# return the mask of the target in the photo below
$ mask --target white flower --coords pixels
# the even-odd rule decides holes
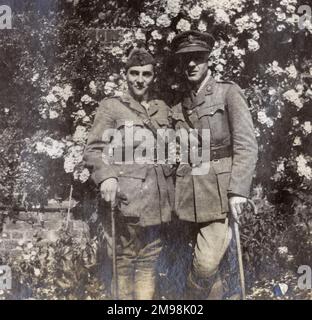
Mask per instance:
[[[296,5],[298,0],[281,0],[280,3],[281,6]]]
[[[39,78],[39,73],[35,73],[32,78],[32,80],[31,78],[32,82],[36,82]]]
[[[72,138],[73,141],[77,143],[81,143],[84,144],[86,142],[88,134],[86,127],[82,126],[77,126],[76,130]]]
[[[84,116],[86,117],[83,117],[82,121],[83,123],[87,123],[91,121],[89,120],[91,120],[89,116]]]
[[[285,21],[287,17],[286,14],[287,13],[282,12],[278,12],[276,13],[277,19],[277,21],[281,22]]]
[[[285,169],[284,162],[280,162],[277,167],[276,169],[277,173],[278,171],[279,173],[284,172]]]
[[[249,50],[254,52],[255,51],[259,50],[260,46],[258,42],[253,39],[248,39],[248,48]]]
[[[90,173],[88,169],[86,167],[81,173],[79,176],[79,180],[83,183],[84,183],[89,179],[90,175]]]
[[[293,5],[288,5],[286,8],[286,9],[288,13],[292,13],[292,14],[296,12],[296,7]]]
[[[205,21],[201,20],[200,21],[198,25],[198,30],[201,32],[206,32],[207,30],[207,23]]]
[[[305,177],[310,180],[311,178],[312,180],[312,168],[306,164],[309,163],[301,153],[296,159],[297,165],[297,170],[299,175]]]
[[[306,92],[306,96],[311,99],[312,99],[312,90],[309,88]]]
[[[212,11],[217,9],[221,9],[228,13],[228,14],[233,15],[237,14],[237,12],[241,12],[244,7],[244,2],[245,4],[246,0],[199,0],[200,2],[200,6],[205,10],[207,10]]]
[[[246,50],[244,49],[239,48],[236,46],[234,46],[233,49],[233,53],[236,57],[240,58],[242,56],[246,54]]]
[[[138,40],[146,41],[146,37],[144,33],[143,33],[141,29],[138,29],[135,33],[135,38]]]
[[[256,22],[260,22],[262,20],[261,16],[260,16],[255,12],[253,12],[251,16],[252,20]]]
[[[270,88],[268,92],[269,95],[272,96],[276,94],[277,92],[275,88],[270,87]]]
[[[278,252],[280,255],[284,255],[288,254],[288,248],[285,246],[281,247],[278,247]]]
[[[295,14],[292,14],[290,18],[289,16],[286,20],[286,22],[294,26],[298,25],[298,23],[300,19],[299,15]]]
[[[171,20],[168,15],[169,14],[162,14],[162,15],[158,17],[156,22],[157,26],[161,27],[165,27],[165,28],[170,26],[171,24]]]
[[[296,67],[293,65],[291,65],[285,69],[288,74],[290,77],[291,78],[296,78],[298,74]]]
[[[154,40],[161,40],[162,39],[162,35],[160,34],[158,30],[154,30],[151,34]]]
[[[140,16],[140,25],[144,28],[146,28],[150,26],[155,24],[155,21],[149,16],[144,13],[141,13]]]
[[[78,180],[79,178],[79,171],[75,171],[73,173],[74,180]],[[74,166],[73,165],[73,170],[74,170]]]
[[[257,115],[258,119],[259,122],[264,125],[264,124],[268,127],[272,127],[273,125],[274,124],[272,119],[266,115],[265,111],[259,111]]]
[[[266,71],[266,73],[269,73],[275,75],[281,75],[285,73],[285,71],[280,67],[279,66],[277,61],[273,61],[272,64],[270,64]]]
[[[104,93],[107,95],[108,95],[112,94],[117,87],[117,84],[113,82],[109,81],[105,83],[104,89]]]
[[[191,19],[196,20],[200,19],[200,17],[202,13],[202,8],[200,6],[196,5],[189,11],[189,15]]]
[[[224,69],[223,65],[221,64],[217,64],[217,67],[216,65],[215,69],[217,72],[222,72]]]
[[[44,99],[45,99],[48,104],[49,102],[49,104],[58,102],[58,100],[56,96],[52,93],[49,93],[48,96],[44,97]]]
[[[113,47],[111,50],[111,54],[114,56],[119,56],[123,55],[123,50],[119,47]]]
[[[77,145],[69,148],[68,152],[65,156],[64,165],[64,169],[66,173],[70,173],[74,171],[75,166],[82,162],[83,156],[83,151],[84,147],[82,146]]]
[[[303,125],[302,124],[303,131],[304,129],[305,134],[311,134],[312,132],[312,128],[311,121],[305,121]]]
[[[89,88],[92,94],[96,94],[97,93],[97,89],[96,85],[94,81],[91,81],[89,84]]]
[[[155,53],[155,47],[153,45],[149,45],[148,47],[149,51],[153,54]]]
[[[63,91],[62,89],[62,96],[65,101],[66,101],[72,96],[73,96],[72,88],[71,85],[67,84],[64,87]]]
[[[42,142],[37,142],[35,148],[36,146],[36,152],[38,153],[42,153],[47,154],[50,158],[55,159],[62,157],[64,152],[65,145],[63,142],[52,139],[53,138],[45,137]]]
[[[297,86],[295,87],[299,94],[301,95],[302,94],[304,90],[304,86],[301,84],[297,84],[299,85],[295,85]]]
[[[297,126],[299,123],[298,117],[293,117],[292,120],[292,124],[293,126]]]
[[[49,118],[51,119],[55,119],[59,117],[59,113],[57,111],[53,110],[49,110]]]
[[[303,103],[301,101],[299,94],[296,90],[292,89],[290,90],[289,90],[283,94],[283,97],[287,100],[294,104],[299,109],[301,109],[303,107]]]
[[[74,112],[75,119],[78,119],[76,120],[84,118],[86,116],[86,112],[83,110],[78,110],[75,114]]]
[[[298,136],[296,136],[293,143],[293,146],[301,146],[302,144],[301,138]]]
[[[219,24],[226,23],[224,24],[229,24],[230,22],[230,18],[228,14],[222,9],[216,9],[215,11],[214,18],[216,23]]]
[[[171,16],[174,17],[178,16],[179,13],[181,9],[181,1],[179,0],[167,0],[166,12]]]
[[[257,29],[257,23],[253,20],[247,15],[244,16],[235,20],[235,22],[234,22],[237,27],[239,33],[241,33],[245,31],[246,30],[253,30]]]
[[[267,116],[265,112],[263,111],[259,111],[257,117],[258,115],[258,120],[261,124],[265,124],[267,119]]]
[[[254,40],[258,40],[260,37],[259,33],[256,29],[254,32],[253,30],[252,36]]]
[[[92,99],[89,95],[85,94],[81,99],[81,103],[82,102],[86,104],[90,103],[91,101],[92,103]]]
[[[287,261],[290,262],[294,261],[294,255],[287,255]]]
[[[63,88],[59,86],[54,86],[51,91],[51,93],[55,95],[60,98],[66,102],[73,94],[71,85],[67,84]],[[66,104],[63,105],[66,107]]]
[[[23,254],[23,258],[25,261],[29,261],[31,256],[27,254]]]
[[[286,29],[286,26],[283,24],[279,24],[277,27],[277,31],[280,32]]]
[[[184,19],[181,19],[178,23],[176,27],[178,31],[179,30],[183,32],[188,31],[191,29],[191,25],[190,22]]]
[[[40,276],[41,273],[40,269],[36,268],[34,268],[34,274],[36,277]]]
[[[170,44],[176,35],[176,33],[174,32],[170,32],[168,35],[167,40]]]

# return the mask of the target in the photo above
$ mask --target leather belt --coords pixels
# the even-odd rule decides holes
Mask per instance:
[[[210,157],[211,161],[216,160],[218,160],[227,157],[232,157],[232,152],[233,154],[232,147],[233,146],[225,146],[227,147],[223,147],[216,149],[211,149],[210,153]]]

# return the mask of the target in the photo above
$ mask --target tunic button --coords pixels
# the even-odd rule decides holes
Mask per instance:
[[[191,115],[193,111],[191,110],[187,110],[187,114],[190,115]]]

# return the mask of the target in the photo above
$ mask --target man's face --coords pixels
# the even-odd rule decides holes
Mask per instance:
[[[208,63],[209,53],[207,52],[189,52],[191,53],[186,53],[180,54],[180,65],[182,69],[183,75],[184,73],[190,83],[196,85],[196,84],[200,84],[202,80],[206,77],[208,70]]]
[[[142,100],[147,95],[148,91],[152,84],[154,79],[154,68],[152,64],[148,64],[150,65],[138,66],[134,66],[129,68],[127,72],[127,80],[129,89],[131,94],[138,100]]]

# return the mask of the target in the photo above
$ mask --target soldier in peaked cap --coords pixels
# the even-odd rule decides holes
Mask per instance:
[[[199,133],[204,129],[210,129],[210,151],[209,170],[201,171],[203,164],[180,164],[176,173],[176,183],[175,206],[176,212],[186,230],[195,230],[195,240],[193,260],[187,279],[185,296],[189,299],[223,299],[223,290],[219,267],[232,237],[232,229],[229,220],[229,211],[234,215],[241,214],[243,206],[248,198],[257,158],[257,143],[255,137],[253,124],[246,100],[239,86],[232,82],[226,81],[218,81],[214,79],[208,66],[209,57],[215,42],[212,35],[195,31],[188,31],[176,36],[172,43],[172,49],[179,62],[179,69],[185,80],[187,89],[177,104],[173,108],[173,119],[175,128],[198,129]]]
[[[100,104],[88,140],[84,155],[85,164],[91,170],[94,183],[99,186],[102,197],[108,202],[115,201],[118,191],[125,196],[119,203],[116,220],[117,236],[117,253],[118,295],[120,299],[152,299],[154,295],[156,274],[156,264],[162,248],[162,226],[170,221],[174,194],[171,169],[164,165],[156,165],[154,157],[155,152],[150,153],[153,158],[139,161],[135,157],[135,151],[140,145],[140,141],[133,140],[130,146],[125,145],[125,133],[128,128],[134,131],[133,136],[136,136],[135,132],[143,128],[152,132],[153,139],[155,128],[165,128],[169,126],[168,118],[170,109],[164,102],[152,96],[151,88],[154,80],[154,68],[155,60],[145,48],[137,47],[130,52],[126,65],[126,74],[129,90],[119,97],[104,99]],[[133,163],[124,163],[104,162],[102,154],[111,141],[103,140],[103,132],[116,128],[121,133],[122,139],[122,152],[126,153],[129,146],[134,159]]]

